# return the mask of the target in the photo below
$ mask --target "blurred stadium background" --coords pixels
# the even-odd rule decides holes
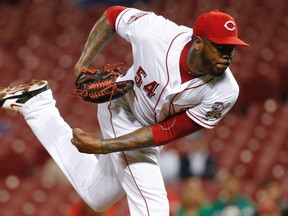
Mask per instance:
[[[239,100],[229,115],[214,129],[208,131],[209,150],[217,160],[220,170],[225,169],[233,173],[245,182],[243,191],[253,198],[257,192],[259,184],[264,177],[271,176],[277,179],[286,195],[288,195],[288,174],[287,170],[288,160],[288,105],[287,100],[288,82],[288,0],[223,0],[219,1],[209,0],[148,0],[144,1],[72,0],[0,0],[0,70],[1,75],[0,86],[29,81],[33,79],[44,79],[48,80],[56,98],[58,107],[65,120],[73,127],[79,127],[99,134],[95,105],[83,102],[69,96],[74,85],[73,68],[81,52],[87,37],[94,23],[109,5],[117,4],[133,6],[163,15],[179,24],[191,26],[198,15],[208,10],[217,9],[230,13],[238,23],[240,37],[250,44],[250,48],[237,48],[232,67],[241,89]],[[70,204],[79,198],[73,189],[61,175],[46,152],[39,143],[19,114],[0,110],[0,215],[47,215],[51,216],[64,215]],[[95,60],[94,67],[101,67],[105,64],[123,62],[128,65],[132,63],[130,49],[123,39],[115,38]],[[115,215],[124,215],[122,206],[116,206]],[[181,153],[181,146],[175,142],[171,146]],[[208,183],[208,193],[215,194],[215,189]]]

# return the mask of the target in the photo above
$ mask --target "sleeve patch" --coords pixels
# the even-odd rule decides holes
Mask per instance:
[[[134,22],[140,18],[150,13],[148,12],[142,12],[144,11],[137,13],[131,16],[128,21],[128,24],[130,24]]]
[[[211,106],[211,110],[206,112],[205,115],[204,119],[206,120],[206,121],[219,119],[222,115],[222,112],[231,104],[229,103],[224,104],[223,102],[216,102]]]

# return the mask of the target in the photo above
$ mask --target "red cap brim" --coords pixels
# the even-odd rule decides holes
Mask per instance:
[[[249,47],[249,44],[248,44],[236,37],[208,37],[209,40],[217,44],[222,44],[244,46]]]

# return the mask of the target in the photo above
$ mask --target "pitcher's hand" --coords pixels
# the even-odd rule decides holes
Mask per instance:
[[[73,129],[73,137],[71,140],[72,144],[77,148],[79,152],[93,154],[103,154],[107,153],[104,149],[102,144],[102,140],[89,133],[85,132],[78,128],[74,128],[76,129]]]

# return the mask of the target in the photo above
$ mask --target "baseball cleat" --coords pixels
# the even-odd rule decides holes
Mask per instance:
[[[14,111],[19,112],[21,108],[25,103],[26,102],[34,96],[49,89],[48,84],[48,82],[44,80],[39,81],[37,80],[33,80],[29,83],[25,84],[15,85],[11,84],[11,85],[5,88],[0,88],[0,108],[7,109]]]

